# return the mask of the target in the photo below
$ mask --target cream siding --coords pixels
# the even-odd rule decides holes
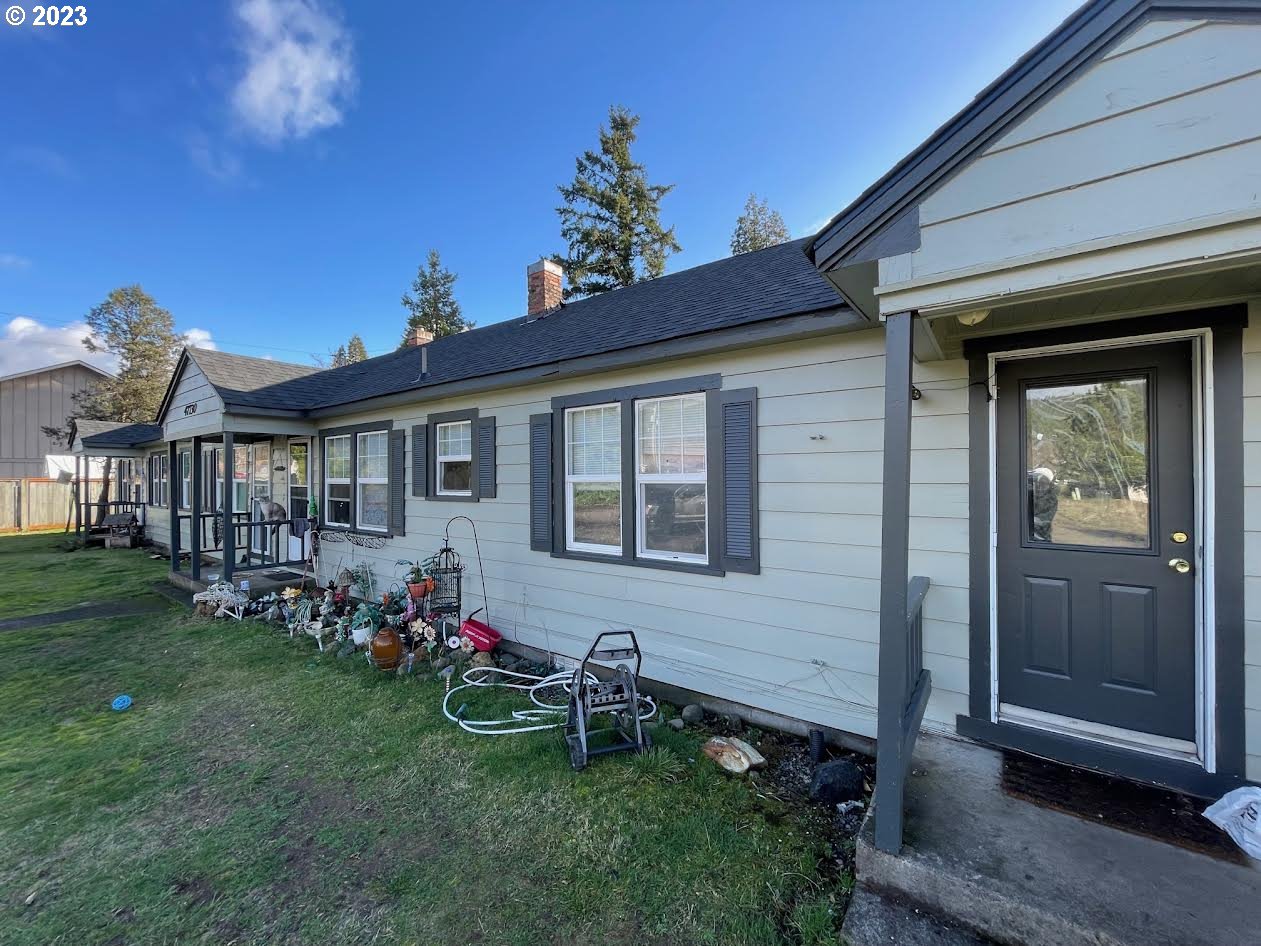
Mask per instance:
[[[1201,266],[1215,259],[1223,263],[1260,247],[1254,225],[1261,212],[1261,45],[1261,23],[1148,21],[1053,96],[920,204],[921,246],[917,251],[881,262],[881,310],[962,303],[999,291],[982,276],[999,271],[1013,271],[1002,293],[1065,288],[1157,266]],[[1124,256],[1112,248],[1130,247]]]
[[[325,580],[352,556],[370,558],[380,584],[397,579],[396,560],[423,558],[439,547],[446,521],[465,514],[476,520],[485,564],[491,622],[509,638],[569,656],[580,656],[595,632],[629,626],[638,632],[647,653],[646,676],[756,707],[870,736],[875,733],[880,541],[883,334],[876,330],[444,401],[432,407],[440,412],[473,407],[496,419],[498,498],[469,505],[416,499],[407,488],[407,534],[376,553],[329,542],[319,569]],[[725,388],[758,388],[762,574],[714,577],[564,559],[530,551],[528,529],[528,417],[548,410],[555,395],[718,372]],[[967,703],[967,557],[964,365],[943,362],[920,373],[924,397],[917,406],[913,540],[912,568],[935,580],[926,607],[925,646],[935,685],[929,724],[948,729]],[[470,567],[465,579],[466,612],[481,605],[481,586],[468,525],[452,525],[453,543]],[[330,426],[388,418],[404,430],[425,421],[425,408],[338,417]]]

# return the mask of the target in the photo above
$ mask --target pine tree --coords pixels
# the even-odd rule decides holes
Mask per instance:
[[[364,361],[368,359],[368,354],[364,343],[360,335],[356,333],[352,335],[347,344],[346,351],[346,356],[348,363],[355,363]]]
[[[343,343],[332,353],[331,368],[337,368],[342,367],[350,363],[347,354],[346,347]]]
[[[138,284],[112,290],[104,301],[90,310],[85,319],[90,333],[82,341],[89,353],[110,353],[118,360],[119,369],[114,377],[100,379],[91,387],[74,395],[74,416],[79,419],[140,423],[154,422],[185,337],[175,332],[172,314],[158,305]],[[104,503],[108,498],[111,464],[107,460],[98,502]],[[48,436],[64,440],[68,430],[47,427],[42,430]],[[104,515],[106,506],[97,506],[97,521]]]
[[[788,229],[782,217],[777,211],[770,209],[765,199],[759,201],[755,194],[750,193],[742,214],[738,217],[731,241],[731,251],[733,255],[762,249],[787,242],[790,238]]]
[[[589,150],[576,159],[576,175],[571,185],[558,187],[565,203],[556,209],[561,219],[561,234],[569,246],[567,257],[554,257],[565,268],[568,281],[565,297],[590,295],[663,275],[667,256],[682,250],[675,238],[674,228],[664,229],[659,219],[660,201],[675,186],[648,184],[644,166],[634,161],[630,153],[640,118],[621,106],[610,107],[608,127],[599,128],[599,153]]]
[[[419,267],[411,288],[412,294],[404,293],[400,302],[409,313],[400,347],[408,345],[412,330],[418,327],[432,333],[436,339],[472,328],[474,324],[463,317],[461,307],[455,298],[453,289],[458,276],[444,268],[438,250],[430,249],[427,258],[427,264]]]

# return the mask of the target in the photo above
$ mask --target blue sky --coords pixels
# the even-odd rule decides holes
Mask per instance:
[[[522,314],[527,263],[560,250],[556,185],[573,177],[575,155],[591,145],[611,103],[623,103],[642,116],[637,153],[653,181],[677,185],[662,206],[685,251],[669,260],[669,272],[726,256],[732,224],[750,190],[767,198],[798,236],[814,231],[1072,11],[1076,0],[920,0],[829,2],[338,3],[331,0],[226,0],[222,2],[88,2],[85,27],[36,28],[28,18],[19,28],[0,24],[0,88],[5,89],[0,140],[0,373],[77,356],[82,314],[115,286],[138,281],[176,316],[178,328],[223,349],[307,363],[358,331],[374,354],[394,348],[404,317],[398,300],[430,246],[460,275],[456,290],[467,316],[482,324]]]

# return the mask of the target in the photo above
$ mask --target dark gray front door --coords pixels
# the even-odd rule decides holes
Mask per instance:
[[[997,373],[997,610],[999,703],[1189,742],[1195,741],[1196,594],[1194,517],[1192,348],[1188,341],[999,362]]]

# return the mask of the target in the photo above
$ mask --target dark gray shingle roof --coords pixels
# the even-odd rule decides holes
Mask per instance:
[[[209,349],[191,348],[190,353],[195,362],[226,402],[236,403],[237,396],[245,395],[315,373],[322,370],[315,365],[302,365],[256,357],[223,352]]]
[[[74,425],[75,433],[83,442],[85,446],[98,447],[136,447],[146,443],[161,440],[163,435],[163,427],[158,424],[126,423],[86,420],[75,420]]]
[[[573,302],[538,318],[519,317],[434,341],[428,347],[428,375],[420,380],[420,350],[408,348],[340,368],[324,370],[216,352],[196,352],[195,357],[230,408],[262,408],[304,410],[341,405],[373,397],[554,363],[791,315],[840,308],[845,304],[804,255],[804,240],[796,240],[775,247],[731,257],[638,284]],[[262,384],[268,372],[293,372],[289,377]],[[242,366],[249,367],[249,384],[243,384]],[[212,368],[204,358],[220,363]]]

